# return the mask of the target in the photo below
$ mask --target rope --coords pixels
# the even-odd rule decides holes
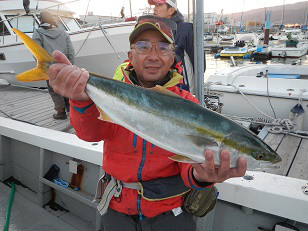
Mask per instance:
[[[116,52],[115,48],[114,47],[110,41],[109,40],[109,39],[113,41],[112,42],[121,50],[121,52],[125,54],[126,57],[127,55],[127,53],[113,40],[111,36],[110,35],[108,39],[108,34],[106,32],[102,27],[100,23],[98,23],[100,22],[96,23],[88,33],[87,37],[86,38],[83,42],[81,46],[77,52],[76,53],[76,58],[77,56],[78,55],[80,51],[83,47],[88,39],[90,35],[98,25],[106,38],[111,47],[113,48],[114,52]],[[123,62],[125,61],[118,55],[120,54],[117,54],[118,58],[119,59]]]
[[[252,106],[259,112],[263,115],[269,118],[274,120],[275,118],[272,117],[263,112],[249,100],[247,96],[236,86],[231,84],[230,86],[234,87],[244,98],[248,101],[251,105]]]
[[[286,134],[306,139],[308,139],[308,133],[307,133],[300,131],[294,131],[295,126],[294,125],[294,124],[291,120],[287,119],[277,119],[270,116],[263,112],[249,100],[249,99],[237,86],[230,84],[230,86],[234,87],[255,109],[263,115],[271,119],[271,121],[256,121],[255,122],[253,118],[248,118],[248,120],[242,119],[246,117],[238,118],[240,117],[236,118],[238,120],[253,122],[266,125],[271,126],[268,130],[270,133],[281,134]],[[307,91],[307,89],[301,89],[301,92],[299,98],[299,104],[303,103],[302,102],[302,99],[303,93]],[[232,116],[226,116],[228,117],[232,117]],[[233,116],[235,120],[235,116]]]
[[[295,127],[293,122],[291,120],[287,119],[276,119],[270,120],[262,118],[242,117],[226,115],[223,115],[226,117],[232,120],[244,121],[262,125],[268,126],[268,132],[276,134],[286,134],[305,139],[308,139],[308,132],[304,131],[300,131],[294,130]]]
[[[108,37],[108,35],[104,28],[103,28],[101,24],[99,24],[99,26],[101,30],[106,38],[108,42],[114,51],[117,55],[118,59],[120,59],[123,63],[124,61],[117,52],[116,50],[110,41]],[[110,35],[109,37],[111,38]],[[124,53],[127,55],[125,52]],[[117,44],[116,42],[115,44]]]

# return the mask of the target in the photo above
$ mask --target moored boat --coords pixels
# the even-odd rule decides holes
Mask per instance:
[[[290,110],[300,101],[304,110],[308,107],[308,65],[302,65],[276,64],[269,65],[263,64],[252,64],[249,65],[234,67],[224,70],[209,77],[206,83],[206,89],[207,95],[213,95],[218,97],[223,106],[221,111],[223,114],[248,117],[261,117],[265,119],[272,118],[278,118],[282,119],[289,118]],[[308,116],[306,112],[304,120],[303,129],[308,130]]]

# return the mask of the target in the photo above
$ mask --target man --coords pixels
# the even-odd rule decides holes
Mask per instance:
[[[49,75],[50,83],[56,92],[71,99],[71,108],[70,119],[78,137],[87,141],[97,141],[104,140],[103,168],[111,179],[105,191],[105,195],[112,191],[107,190],[113,180],[121,181],[124,188],[119,188],[119,192],[113,192],[107,213],[102,216],[104,229],[109,231],[157,230],[162,231],[177,230],[194,230],[196,225],[190,214],[182,210],[183,199],[179,192],[175,192],[181,185],[202,190],[212,186],[216,182],[222,182],[229,178],[243,176],[246,170],[246,161],[242,158],[238,159],[238,168],[230,169],[230,154],[225,150],[221,152],[221,165],[215,169],[213,158],[213,152],[209,150],[205,152],[206,163],[190,165],[172,161],[167,157],[175,155],[152,144],[119,125],[103,121],[98,119],[99,112],[85,91],[85,87],[89,76],[87,71],[71,65],[64,55],[59,52],[54,52],[53,56],[58,63],[53,65],[49,69]],[[174,40],[172,32],[175,23],[167,19],[150,16],[139,17],[138,23],[129,38],[131,49],[128,54],[130,63],[123,73],[125,82],[147,88],[154,87],[159,84],[183,98],[197,103],[196,99],[188,92],[180,89],[177,85],[181,78],[177,71],[170,69],[174,61]],[[137,182],[143,183],[151,182],[152,192],[156,192],[156,199],[150,200],[144,197],[136,189],[131,187]],[[166,180],[171,183],[175,180],[180,180],[178,185],[174,184],[170,187]],[[167,198],[163,193],[169,194]],[[101,200],[99,205],[105,201]]]
[[[58,50],[64,53],[68,57],[69,61],[73,64],[75,60],[75,52],[72,43],[70,39],[69,34],[62,29],[58,28],[58,26],[50,13],[46,11],[42,11],[40,14],[40,22],[41,20],[40,28],[34,31],[32,38],[45,49],[48,53],[52,54],[53,51]],[[49,81],[47,81],[48,90],[51,97],[54,103],[54,108],[56,112],[53,116],[54,119],[61,120],[67,119],[66,111],[69,111],[69,103],[68,99],[60,95],[56,94],[53,90],[49,85]]]
[[[177,28],[175,36],[175,46],[176,44],[175,52],[182,62],[183,66],[184,85],[184,89],[189,91],[193,94],[195,94],[194,67],[194,51],[193,24],[186,22],[184,22],[184,18],[180,11],[178,10],[176,0],[148,0],[149,5],[155,5],[154,10],[154,16],[168,18],[173,21],[177,24]]]

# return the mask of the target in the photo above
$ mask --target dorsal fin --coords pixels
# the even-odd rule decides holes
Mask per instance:
[[[170,91],[163,87],[159,85],[157,85],[154,87],[150,89],[153,90],[153,91],[167,95],[178,97],[182,98],[180,96],[171,91]]]
[[[114,123],[110,117],[102,110],[97,106],[96,106],[99,112],[100,112],[100,116],[98,118],[101,120],[109,122]]]

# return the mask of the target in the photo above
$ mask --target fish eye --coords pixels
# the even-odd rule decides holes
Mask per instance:
[[[257,160],[263,160],[265,156],[263,153],[261,153],[257,155]]]

